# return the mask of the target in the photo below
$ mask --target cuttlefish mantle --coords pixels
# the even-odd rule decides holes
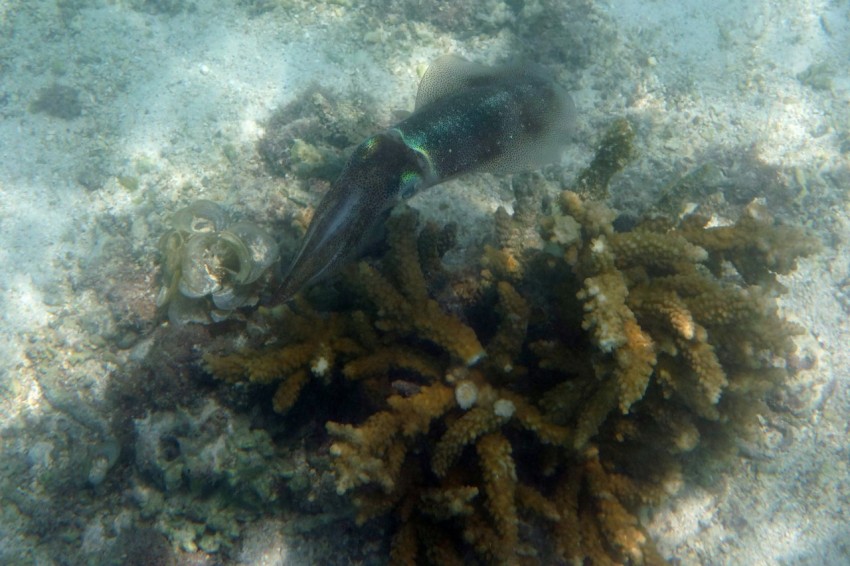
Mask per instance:
[[[365,140],[355,149],[343,170],[317,208],[299,251],[285,273],[274,302],[287,301],[306,286],[332,274],[358,256],[395,205],[422,190],[464,173],[483,170],[506,173],[531,170],[558,160],[574,129],[576,111],[572,99],[539,68],[525,65],[490,67],[470,62],[455,56],[443,56],[428,68],[419,86],[415,110],[408,118]]]

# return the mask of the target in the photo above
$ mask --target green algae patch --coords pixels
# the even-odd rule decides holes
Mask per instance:
[[[40,90],[35,98],[29,106],[30,113],[43,113],[49,116],[66,120],[71,120],[79,117],[82,113],[82,106],[79,89],[66,85],[55,83]]]

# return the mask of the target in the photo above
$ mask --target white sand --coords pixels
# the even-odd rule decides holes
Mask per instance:
[[[231,1],[195,2],[198,11],[171,16],[133,12],[121,2],[91,1],[63,22],[55,2],[0,2],[0,281],[0,429],[8,431],[56,410],[42,397],[27,350],[31,341],[51,344],[55,364],[88,388],[79,398],[96,405],[105,382],[120,368],[113,362],[88,354],[84,368],[75,365],[79,354],[97,352],[91,343],[99,298],[74,286],[114,239],[131,238],[133,251],[149,262],[168,213],[196,199],[210,198],[258,220],[269,220],[271,204],[280,202],[274,182],[252,177],[248,166],[232,172],[221,147],[232,144],[243,162],[255,162],[254,145],[271,110],[314,80],[343,93],[368,92],[381,104],[387,123],[395,110],[412,108],[417,66],[448,50],[487,61],[510,54],[510,31],[456,40],[424,24],[402,41],[387,27],[364,39],[344,3],[318,6],[296,3],[253,18]],[[571,77],[582,118],[579,140],[566,156],[575,170],[592,154],[594,137],[614,117],[625,114],[637,122],[641,156],[615,184],[614,202],[627,206],[713,156],[747,156],[777,170],[776,179],[799,197],[800,207],[778,211],[814,227],[829,245],[822,256],[807,261],[785,282],[789,289],[782,308],[809,330],[801,340],[802,352],[817,358],[816,368],[798,375],[793,386],[805,403],[798,417],[765,422],[760,458],[743,458],[709,491],[690,487],[647,521],[663,552],[688,564],[842,564],[850,561],[850,484],[847,423],[850,416],[848,298],[842,305],[840,283],[850,275],[848,207],[850,160],[846,146],[850,131],[850,1],[778,1],[621,0],[599,3],[600,27],[616,33],[609,51],[591,54],[592,63],[580,77]],[[427,209],[446,201],[457,206],[459,186],[467,200],[457,214],[480,216],[511,200],[504,180],[481,176],[440,187],[416,202]],[[83,116],[69,121],[27,111],[37,92],[55,81],[81,89]],[[0,516],[0,544],[24,544],[15,532],[14,516]],[[796,77],[816,64],[832,84],[817,89]],[[117,182],[121,174],[139,179],[135,192]],[[502,2],[487,2],[487,14],[509,12]],[[3,440],[0,450],[22,450],[12,440]],[[94,179],[94,191],[80,186],[80,179]],[[470,195],[476,185],[488,191]]]

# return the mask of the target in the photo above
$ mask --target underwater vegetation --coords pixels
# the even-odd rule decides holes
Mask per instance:
[[[261,278],[268,273],[268,269],[278,258],[278,246],[274,238],[255,224],[245,221],[230,223],[226,212],[212,201],[200,200],[177,211],[170,219],[171,229],[162,236],[160,243],[163,271],[163,284],[157,296],[157,307],[167,306],[170,320],[177,323],[224,320],[238,307],[257,304],[256,290],[262,286]]]
[[[66,120],[71,120],[82,115],[82,104],[80,98],[80,90],[74,87],[57,83],[51,85],[40,90],[35,98],[29,106],[29,111],[33,113],[43,113],[50,116]]]
[[[327,421],[327,444],[339,493],[351,497],[358,525],[389,515],[394,525],[390,561],[395,564],[463,564],[473,559],[489,564],[541,563],[652,564],[664,562],[638,520],[639,511],[681,489],[684,468],[730,448],[733,438],[748,434],[769,395],[785,382],[798,328],[778,315],[774,297],[783,291],[775,276],[793,270],[797,259],[816,252],[819,243],[796,227],[778,225],[755,207],[733,225],[708,228],[708,218],[644,219],[626,231],[615,230],[616,213],[567,189],[548,205],[544,196],[554,188],[537,175],[516,178],[514,214],[499,209],[495,218],[495,241],[483,251],[480,265],[462,273],[446,273],[439,259],[453,243],[452,229],[421,225],[410,210],[398,210],[387,220],[389,250],[383,258],[350,266],[340,279],[286,305],[257,311],[258,327],[266,330],[255,346],[230,353],[206,353],[203,366],[218,379],[271,388],[273,410],[284,414],[300,403],[321,404],[337,387],[354,392],[348,420]],[[631,150],[631,136],[613,136],[619,145],[604,144],[594,164],[624,163]],[[609,172],[584,172],[579,179],[610,177]]]

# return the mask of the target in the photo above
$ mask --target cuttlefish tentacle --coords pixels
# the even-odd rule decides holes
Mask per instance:
[[[359,255],[376,227],[380,226],[395,205],[424,189],[466,172],[486,170],[506,173],[532,169],[557,160],[574,127],[576,111],[572,99],[538,68],[525,66],[486,67],[454,56],[445,56],[434,62],[425,73],[419,87],[415,111],[407,118],[384,131],[368,138],[358,146],[318,207],[300,248],[284,277],[275,301],[286,301],[307,285],[332,274]]]

